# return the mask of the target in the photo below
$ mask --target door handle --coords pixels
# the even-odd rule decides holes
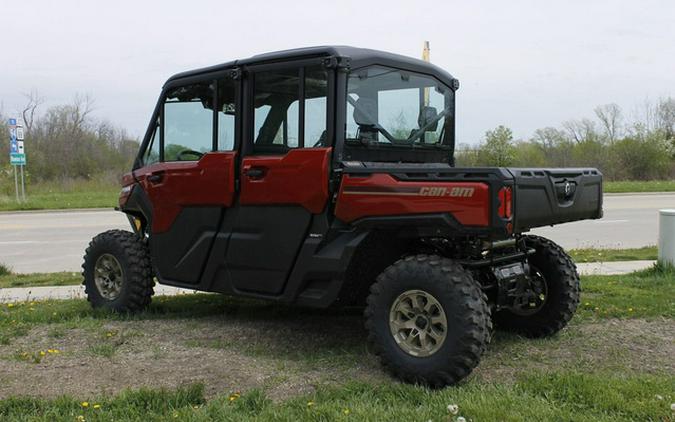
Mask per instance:
[[[148,177],[147,175],[147,180],[151,183],[155,184],[159,183],[163,180],[164,174],[163,170],[162,172],[157,172],[151,173]]]
[[[244,169],[244,173],[248,178],[253,179],[261,179],[265,176],[266,172],[266,169],[262,167],[250,167]]]

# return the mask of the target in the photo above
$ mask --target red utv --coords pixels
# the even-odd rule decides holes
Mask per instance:
[[[459,82],[444,70],[423,61],[384,52],[348,47],[315,47],[266,54],[174,75],[164,86],[131,173],[125,175],[118,208],[128,216],[133,232],[112,230],[94,237],[85,254],[83,268],[87,296],[92,305],[120,311],[140,311],[150,303],[155,280],[168,285],[307,306],[364,305],[369,338],[385,366],[402,380],[440,386],[456,383],[473,371],[490,339],[493,325],[534,337],[556,334],[572,318],[579,300],[579,279],[575,265],[563,249],[545,238],[524,234],[533,227],[602,217],[602,175],[597,169],[463,168],[454,167],[455,96]]]

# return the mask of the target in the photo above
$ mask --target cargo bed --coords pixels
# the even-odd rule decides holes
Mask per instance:
[[[514,232],[521,232],[532,228],[586,219],[597,219],[602,217],[602,175],[597,169],[583,168],[564,168],[556,169],[534,168],[508,168],[509,172],[513,174],[514,180]]]

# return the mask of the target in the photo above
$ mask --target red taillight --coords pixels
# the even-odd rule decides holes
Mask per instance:
[[[499,216],[505,219],[510,219],[512,216],[512,191],[511,187],[502,187],[498,193],[498,197],[500,202],[498,212]]]

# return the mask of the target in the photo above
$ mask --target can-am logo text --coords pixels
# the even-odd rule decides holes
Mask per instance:
[[[461,197],[473,197],[475,190],[473,187],[454,187],[450,188],[444,187],[421,187],[419,193],[420,196],[438,196]]]

